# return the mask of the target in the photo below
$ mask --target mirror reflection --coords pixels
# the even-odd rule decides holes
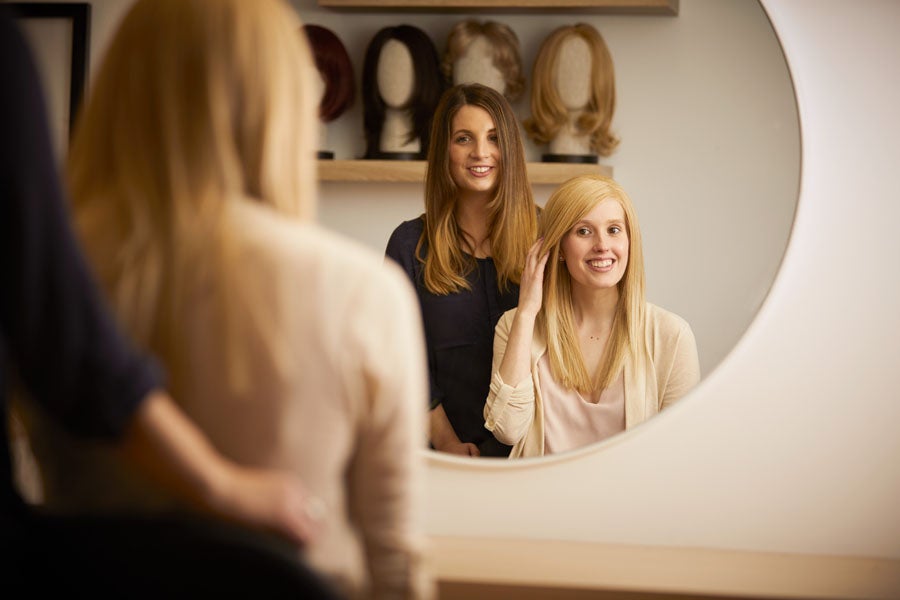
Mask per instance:
[[[708,374],[725,358],[751,322],[778,269],[791,229],[799,179],[799,128],[790,79],[778,42],[762,8],[755,2],[723,3],[706,0],[682,0],[678,17],[621,16],[573,14],[530,15],[508,14],[478,16],[508,24],[520,38],[523,63],[529,73],[542,40],[555,28],[584,20],[602,33],[616,66],[616,111],[611,126],[621,142],[610,156],[601,158],[633,202],[643,240],[647,301],[685,319],[695,336],[701,376]],[[427,193],[421,183],[360,183],[330,182],[322,185],[321,221],[383,252],[397,226],[426,212]],[[415,15],[413,21],[440,43],[455,23],[444,15]],[[353,158],[354,115],[335,124],[339,132],[331,137],[348,142],[339,158]],[[533,201],[543,207],[557,185],[532,185]],[[544,149],[524,138],[525,161],[539,162]],[[397,15],[374,15],[365,26],[373,30],[397,21]],[[520,124],[530,113],[526,93],[513,106]],[[466,325],[457,319],[445,322],[448,333],[463,336]],[[339,29],[327,14],[316,14]],[[498,303],[501,315],[510,306]],[[359,57],[362,49],[351,50],[351,55]]]

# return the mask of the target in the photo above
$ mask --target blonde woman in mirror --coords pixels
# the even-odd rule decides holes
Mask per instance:
[[[581,23],[575,25],[559,27],[542,42],[532,70],[531,116],[522,123],[529,138],[538,145],[548,145],[549,154],[544,155],[544,162],[597,162],[597,156],[610,156],[620,141],[610,130],[615,107],[615,72],[610,52],[600,33],[592,25]]]
[[[320,502],[322,536],[300,555],[349,597],[430,597],[432,587],[421,565],[420,498],[426,378],[423,336],[414,292],[402,272],[376,254],[313,223],[316,198],[315,151],[318,131],[316,69],[295,11],[282,0],[138,0],[130,9],[110,45],[76,130],[68,163],[75,221],[91,263],[121,322],[143,349],[153,352],[165,365],[173,395],[220,451],[240,464],[277,468],[297,474]],[[65,493],[51,500],[57,507],[142,512],[181,510],[174,499],[125,474],[103,448],[75,447],[47,471]]]
[[[514,31],[507,25],[493,21],[480,22],[473,19],[466,19],[454,25],[447,37],[445,53],[442,58],[441,68],[446,80],[454,85],[470,83],[479,83],[500,92],[511,102],[515,102],[521,95],[525,87],[525,79],[523,74],[519,40]]]
[[[584,175],[565,182],[551,195],[541,215],[540,237],[528,253],[521,283],[518,307],[504,314],[496,326],[491,387],[484,410],[485,426],[502,442],[514,445],[510,457],[528,457],[563,452],[596,442],[639,424],[685,395],[699,381],[699,364],[694,336],[688,323],[680,317],[645,301],[644,269],[640,231],[634,207],[624,190],[613,180],[597,175]]]

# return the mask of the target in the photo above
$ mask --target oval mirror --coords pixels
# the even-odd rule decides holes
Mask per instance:
[[[735,345],[753,319],[779,268],[793,223],[800,176],[800,131],[792,84],[782,50],[762,6],[757,2],[722,2],[715,0],[680,0],[678,16],[610,15],[591,13],[479,13],[476,18],[502,21],[518,33],[527,74],[543,38],[556,27],[585,21],[601,32],[612,54],[616,72],[617,106],[611,129],[623,140],[613,155],[602,160],[635,202],[642,229],[647,279],[647,300],[685,317],[696,335],[702,375],[707,376]],[[319,210],[322,223],[382,252],[394,226],[423,213],[422,183],[323,182]],[[331,27],[341,36],[360,70],[367,40],[381,27],[404,21],[428,31],[440,49],[452,25],[467,15],[372,13],[362,19],[345,19],[317,8],[300,8],[305,21]],[[358,105],[331,126],[328,137],[338,158],[353,159],[361,155],[361,109]],[[536,201],[542,205],[556,186],[534,185]],[[542,150],[525,141],[528,161],[539,161]],[[528,116],[527,92],[514,107],[521,118]],[[445,456],[432,452],[434,460],[445,461]]]

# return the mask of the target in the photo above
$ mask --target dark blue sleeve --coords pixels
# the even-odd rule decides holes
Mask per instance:
[[[421,280],[421,265],[415,255],[415,249],[424,230],[424,222],[422,217],[401,223],[392,233],[387,244],[385,255],[394,261],[405,271],[411,282],[421,305],[424,284]],[[426,347],[429,369],[429,378],[430,396],[429,409],[433,409],[442,403],[443,394],[436,384],[436,378],[434,372],[434,347],[426,334]],[[427,329],[423,321],[423,328],[427,333]]]
[[[423,224],[421,218],[401,223],[392,233],[388,241],[385,253],[386,257],[395,261],[407,274],[413,285],[417,285],[416,276],[417,270],[416,265],[415,250],[423,229]]]
[[[126,339],[118,332],[92,280],[70,226],[67,209],[51,147],[42,92],[33,61],[20,31],[0,6],[0,114],[0,281],[3,289],[0,295],[0,349],[32,398],[74,433],[111,437],[121,433],[144,396],[163,382],[157,364],[137,354]]]

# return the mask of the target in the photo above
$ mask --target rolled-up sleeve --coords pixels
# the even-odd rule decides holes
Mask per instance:
[[[533,423],[535,412],[535,395],[533,377],[527,377],[514,385],[502,381],[499,371],[504,355],[515,312],[514,308],[503,315],[495,328],[494,345],[492,364],[492,374],[489,392],[484,409],[485,427],[502,443],[514,445],[524,438]]]

